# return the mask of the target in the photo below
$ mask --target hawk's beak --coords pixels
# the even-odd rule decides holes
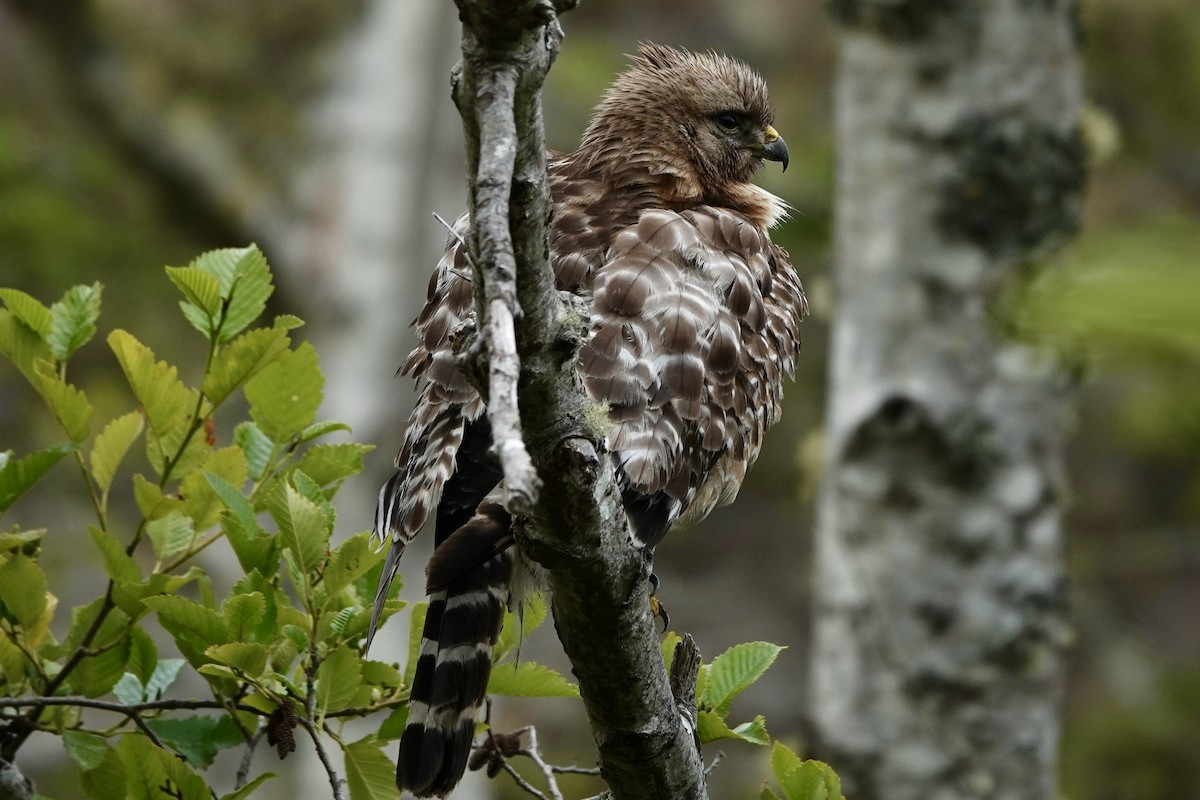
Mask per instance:
[[[758,153],[762,158],[773,161],[781,162],[783,166],[783,171],[786,171],[789,161],[789,154],[787,146],[784,140],[772,126],[768,125],[763,132],[763,140]]]

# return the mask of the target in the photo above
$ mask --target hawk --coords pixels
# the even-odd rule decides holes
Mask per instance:
[[[792,375],[799,345],[798,326],[807,309],[804,291],[785,251],[771,241],[767,231],[786,215],[787,204],[750,181],[764,159],[788,164],[788,149],[774,127],[765,83],[753,70],[727,57],[644,43],[601,100],[576,152],[550,155],[548,168],[552,203],[549,244],[557,288],[590,308],[587,337],[578,354],[577,371],[591,399],[606,406],[611,424],[605,443],[614,463],[634,544],[651,549],[673,525],[693,522],[734,499],[762,444],[764,431],[779,419],[784,377]],[[414,323],[419,342],[400,371],[417,379],[421,391],[396,460],[397,473],[380,491],[374,534],[391,544],[376,598],[376,621],[405,546],[435,511],[435,550],[427,569],[428,610],[398,762],[397,784],[420,797],[444,796],[459,782],[467,763],[505,607],[526,570],[514,552],[510,518],[498,502],[501,471],[494,455],[484,402],[461,370],[456,345],[476,315],[470,266],[463,242],[467,221],[463,215],[429,284],[427,302]]]

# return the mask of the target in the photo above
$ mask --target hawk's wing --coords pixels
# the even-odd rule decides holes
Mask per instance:
[[[606,441],[617,459],[632,530],[639,543],[653,546],[679,518],[698,520],[735,497],[748,467],[757,457],[765,429],[779,419],[783,377],[792,374],[799,345],[798,325],[807,308],[802,288],[785,252],[771,242],[765,231],[734,211],[703,206],[690,210],[647,209],[633,223],[615,232],[592,281],[593,296],[590,335],[580,354],[579,371],[592,398],[607,403],[612,426]]]
[[[430,280],[426,304],[413,324],[417,331],[418,343],[399,372],[424,384],[405,431],[403,444],[395,460],[397,472],[380,490],[373,534],[383,543],[391,543],[376,595],[368,642],[368,647],[405,548],[441,502],[445,485],[457,472],[456,462],[466,434],[485,424],[483,401],[459,369],[454,343],[475,320],[470,269],[463,243],[468,221],[464,213],[456,223],[445,252]],[[485,463],[487,444],[469,449],[472,463]],[[484,480],[492,482],[478,493],[477,503],[495,484],[490,468],[480,468]],[[455,520],[462,514],[458,506],[468,502],[461,491],[454,492]],[[474,511],[474,503],[465,515],[468,520]]]

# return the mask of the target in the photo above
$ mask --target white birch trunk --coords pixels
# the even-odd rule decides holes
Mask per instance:
[[[414,393],[393,378],[413,342],[408,326],[424,299],[426,282],[443,248],[447,233],[432,216],[436,211],[452,221],[465,204],[461,133],[449,93],[449,72],[458,55],[456,19],[449,9],[420,0],[376,0],[367,7],[359,27],[344,45],[337,80],[316,118],[318,153],[296,188],[309,212],[283,241],[290,248],[286,262],[300,266],[297,274],[286,276],[295,296],[303,299],[326,377],[324,415],[350,423],[358,441],[398,442]],[[364,517],[354,522],[356,531],[370,518],[371,501]]]
[[[825,479],[820,498],[815,553],[815,618],[809,701],[818,751],[836,767],[855,800],[1054,799],[1065,619],[1061,529],[1062,428],[1067,383],[1052,363],[1002,335],[990,313],[998,289],[1025,263],[1073,229],[1083,176],[1083,156],[1076,128],[1081,94],[1073,3],[1057,0],[935,3],[863,1],[832,4],[844,27],[836,99],[840,156],[836,210],[837,306],[834,310]]]

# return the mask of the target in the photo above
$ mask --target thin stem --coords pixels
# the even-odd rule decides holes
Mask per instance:
[[[506,758],[502,763],[503,769],[512,777],[519,787],[535,797],[540,798],[540,800],[548,800],[545,794],[531,784],[520,775],[511,765]]]
[[[575,765],[550,765],[550,769],[554,772],[560,774],[578,774],[598,777],[602,774],[599,767],[582,767]]]
[[[557,783],[553,769],[543,759],[540,754],[536,729],[530,725],[528,729],[528,745],[518,752],[527,757],[538,767],[546,781],[551,800],[564,800]]]
[[[345,781],[340,778],[321,740],[320,734],[314,722],[309,718],[302,717],[298,721],[308,732],[313,742],[319,759],[326,770],[334,796],[334,800],[347,800]]]
[[[253,755],[257,745],[266,731],[266,725],[260,725],[256,732],[247,739],[245,752],[240,762],[235,778],[235,791],[245,786],[249,779],[249,774],[251,767]]]
[[[78,449],[74,454],[85,486],[94,509],[100,529],[107,532],[108,528],[105,498],[98,496],[96,492],[94,483],[88,470],[82,454]]]
[[[224,532],[214,534],[161,568],[160,572],[169,573],[175,570],[210,546],[224,537]]]

